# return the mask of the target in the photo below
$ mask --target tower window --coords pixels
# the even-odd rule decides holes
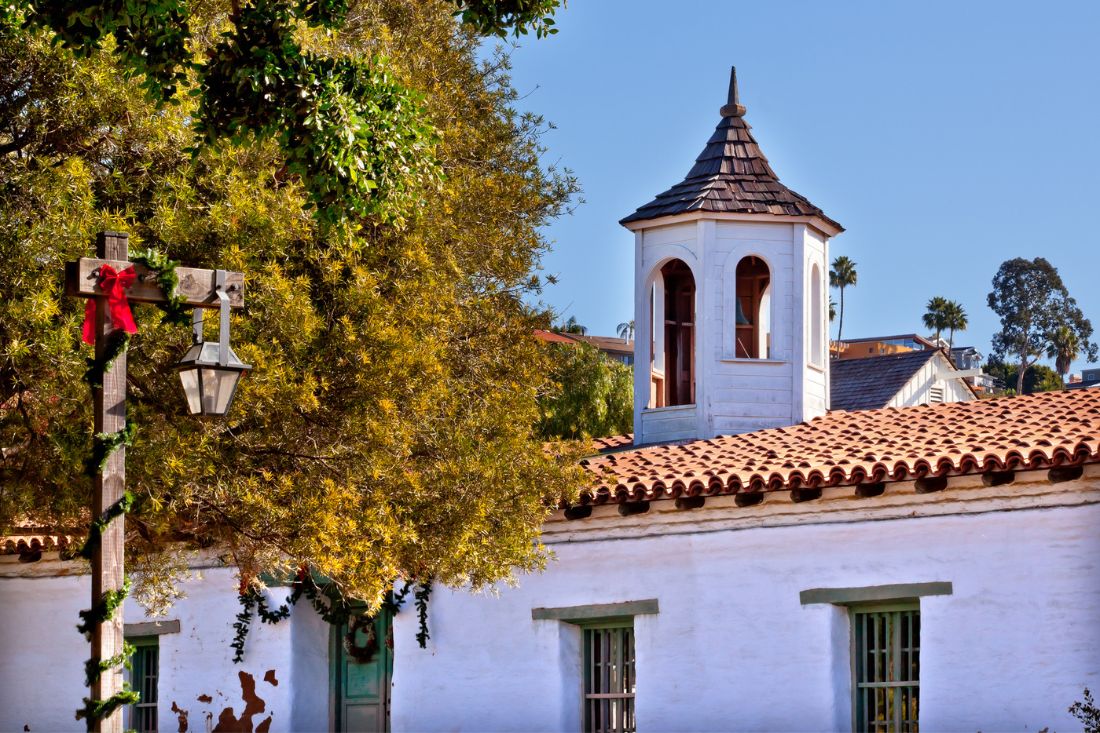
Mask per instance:
[[[694,323],[695,283],[690,268],[681,260],[672,260],[662,267],[661,272],[664,285],[664,311],[663,315],[665,342],[664,406],[670,406],[694,404]]]
[[[770,272],[766,263],[756,256],[748,256],[741,259],[736,268],[735,300],[736,358],[769,358],[771,337]]]

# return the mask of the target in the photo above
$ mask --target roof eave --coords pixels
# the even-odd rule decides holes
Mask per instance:
[[[845,231],[844,227],[826,216],[800,216],[753,213],[720,212],[704,211],[693,211],[642,219],[633,219],[629,216],[619,221],[620,225],[633,232],[651,228],[704,219],[735,221],[759,221],[763,219],[778,223],[805,223],[828,237],[834,237]]]

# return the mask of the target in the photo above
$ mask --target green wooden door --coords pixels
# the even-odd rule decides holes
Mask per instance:
[[[351,621],[355,631],[350,637],[348,625],[333,630],[332,659],[332,677],[334,730],[343,733],[386,733],[389,729],[389,698],[392,669],[392,615],[383,609],[373,620]],[[375,650],[368,660],[364,658],[363,650],[375,646]],[[349,651],[349,645],[353,642],[356,648]]]

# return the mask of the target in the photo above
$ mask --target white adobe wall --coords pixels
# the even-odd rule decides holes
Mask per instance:
[[[531,608],[659,599],[659,614],[635,617],[637,652],[637,718],[639,731],[696,730],[790,731],[851,730],[849,639],[846,609],[830,605],[800,605],[799,592],[808,588],[951,581],[954,594],[921,599],[921,728],[957,731],[1079,730],[1066,708],[1088,687],[1100,688],[1100,534],[1100,504],[877,521],[706,531],[704,522],[682,534],[654,536],[655,523],[644,515],[628,518],[635,538],[554,544],[557,559],[544,574],[521,577],[519,588],[501,588],[497,597],[437,589],[430,605],[430,649],[398,643],[391,725],[394,731],[557,731],[579,729],[580,664],[574,628],[560,621],[532,621]],[[415,635],[416,614],[396,616],[394,638],[407,639]]]
[[[640,230],[635,234],[635,321],[637,329],[635,371],[635,425],[640,444],[735,433],[795,424],[825,413],[828,404],[827,311],[827,239],[815,230],[802,223],[703,219]],[[650,289],[661,266],[675,257],[690,266],[696,281],[696,328],[695,371],[697,404],[693,407],[646,409],[650,393]],[[738,359],[735,355],[735,277],[738,261],[752,254],[766,261],[770,269],[771,351],[768,359]],[[814,322],[810,274],[815,263],[822,276],[816,326]],[[663,364],[663,328],[658,328],[653,342],[657,365]],[[820,359],[811,359],[812,328],[819,329]]]
[[[289,620],[272,626],[253,620],[243,664],[232,664],[233,623],[238,610],[236,573],[223,567],[201,570],[203,578],[185,583],[187,598],[177,603],[165,618],[180,621],[180,632],[159,636],[159,729],[179,730],[179,716],[186,716],[189,731],[209,731],[227,716],[240,721],[246,705],[242,682],[254,685],[253,709],[263,709],[248,716],[253,727],[270,717],[270,731],[324,730],[328,725],[328,627],[306,603],[294,609]],[[73,717],[84,696],[83,664],[89,655],[89,645],[76,630],[79,610],[89,607],[89,575],[76,576],[0,578],[0,601],[4,622],[0,626],[0,730],[83,731],[86,725]],[[150,620],[131,598],[125,603],[125,620],[130,623]],[[286,600],[286,588],[268,592],[272,604]],[[264,680],[270,669],[277,684]]]

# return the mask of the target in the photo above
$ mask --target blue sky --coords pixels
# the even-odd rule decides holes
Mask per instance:
[[[557,127],[545,136],[545,161],[573,169],[584,190],[584,203],[546,230],[555,248],[544,260],[545,270],[561,278],[542,297],[565,317],[573,315],[594,334],[614,334],[615,325],[632,317],[633,236],[616,221],[683,177],[719,120],[731,65],[736,65],[747,119],[782,182],[815,202],[848,230],[832,241],[831,256],[846,254],[858,264],[859,284],[846,292],[846,336],[923,332],[919,319],[929,298],[939,294],[964,304],[971,328],[955,340],[987,352],[998,319],[985,305],[992,275],[1005,258],[1045,256],[1059,269],[1071,293],[1100,330],[1096,219],[1100,194],[1100,2],[1029,3],[999,2],[733,2],[625,0],[572,0],[556,17],[560,33],[544,40],[525,39],[513,52],[513,82],[521,97],[519,108],[542,114]]]

